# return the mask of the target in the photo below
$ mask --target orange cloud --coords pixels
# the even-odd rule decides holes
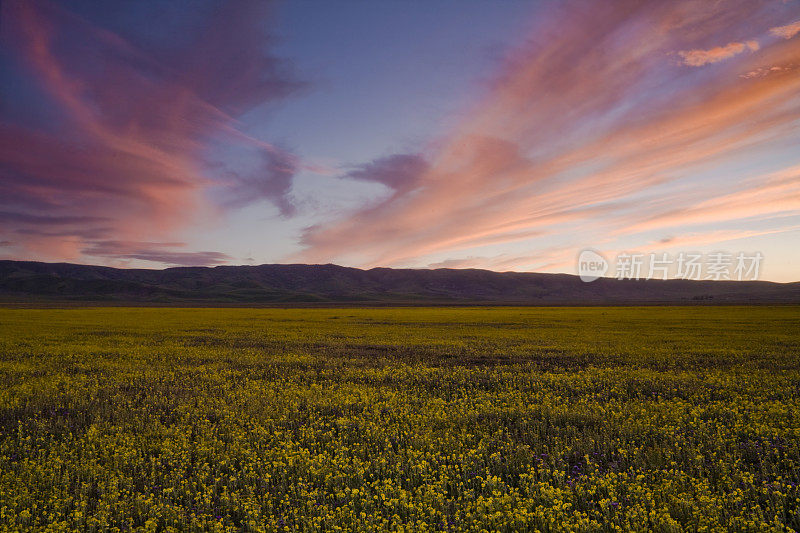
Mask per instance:
[[[754,78],[761,77],[785,71],[793,70],[798,67],[795,65],[785,65],[781,66],[760,67],[744,74],[740,74],[741,78],[749,79]]]
[[[705,50],[697,49],[677,52],[683,59],[684,64],[691,66],[701,66],[711,63],[715,63],[742,53],[747,49],[752,51],[756,51],[760,48],[758,42],[754,40],[743,42],[734,42],[724,46],[720,46]]]
[[[16,51],[48,98],[46,105],[52,117],[44,124],[0,122],[0,160],[4,166],[0,190],[0,215],[10,220],[0,228],[0,235],[12,237],[21,255],[32,252],[39,258],[73,259],[111,249],[96,244],[112,242],[151,242],[203,219],[214,217],[223,209],[266,198],[287,215],[294,209],[288,196],[293,174],[301,164],[295,156],[239,131],[234,117],[258,104],[280,98],[296,90],[301,84],[278,70],[279,61],[265,52],[267,39],[261,6],[243,3],[220,7],[215,18],[198,27],[196,41],[159,59],[170,58],[171,64],[161,63],[122,38],[63,9],[43,1],[10,0],[2,4],[2,44]],[[243,151],[258,159],[254,169],[229,169],[226,162],[211,155],[223,150]],[[160,246],[160,256],[194,262],[199,258],[220,259],[221,255],[192,256],[180,251],[170,255]],[[219,191],[219,202],[209,202],[208,189]]]
[[[683,207],[652,216],[640,222],[627,225],[624,232],[633,233],[656,229],[732,221],[756,217],[775,217],[787,213],[800,213],[800,165],[765,176],[752,178],[738,191],[711,197]]]
[[[600,235],[624,230],[632,221],[652,218],[648,197],[665,197],[675,208],[694,205],[692,194],[685,195],[674,185],[732,158],[757,154],[800,119],[800,78],[791,70],[745,80],[738,76],[765,64],[783,67],[800,61],[800,44],[791,40],[774,42],[759,51],[701,73],[664,62],[664,58],[685,43],[710,39],[721,40],[733,30],[745,31],[758,21],[769,27],[768,13],[756,2],[740,1],[720,12],[711,3],[685,2],[620,3],[611,9],[558,9],[541,16],[530,41],[509,59],[486,94],[451,133],[424,151],[428,166],[403,191],[328,223],[309,228],[302,239],[307,248],[291,260],[318,261],[336,260],[364,266],[430,264],[426,257],[519,240],[536,247],[537,238],[552,235],[581,237],[591,243]],[[708,188],[700,182],[685,186],[695,194]],[[756,48],[756,43],[742,43],[742,50]],[[722,203],[710,209],[734,209]]]
[[[800,20],[790,24],[771,28],[770,31],[773,35],[787,39],[791,39],[800,32]]]

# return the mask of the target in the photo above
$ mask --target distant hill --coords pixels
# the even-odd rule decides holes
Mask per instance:
[[[18,261],[0,261],[0,301],[10,303],[82,302],[91,303],[211,304],[260,304],[264,305],[331,304],[397,305],[420,304],[597,305],[658,304],[701,304],[800,303],[800,282],[786,284],[758,281],[615,280],[605,278],[586,284],[576,276],[563,274],[500,272],[472,269],[401,269],[379,268],[364,270],[333,265],[277,264],[254,266],[181,267],[160,270],[115,268],[74,264]]]

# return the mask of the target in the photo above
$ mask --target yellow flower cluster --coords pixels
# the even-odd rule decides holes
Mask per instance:
[[[27,310],[0,309],[0,522],[0,531],[543,531],[800,531],[800,308],[514,309],[105,309]]]

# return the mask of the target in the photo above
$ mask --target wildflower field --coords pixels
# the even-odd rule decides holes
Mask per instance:
[[[649,307],[639,308],[150,309],[145,308],[0,309],[0,530],[173,531],[798,531],[800,523],[800,307]]]

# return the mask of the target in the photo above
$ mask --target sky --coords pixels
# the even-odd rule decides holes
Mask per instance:
[[[331,263],[359,267],[465,268],[575,273],[578,253],[591,248],[612,261],[622,253],[763,255],[759,278],[783,282],[800,280],[800,0],[554,1],[243,1],[76,1],[3,0],[0,17],[0,259],[70,262],[136,268],[281,263]]]

